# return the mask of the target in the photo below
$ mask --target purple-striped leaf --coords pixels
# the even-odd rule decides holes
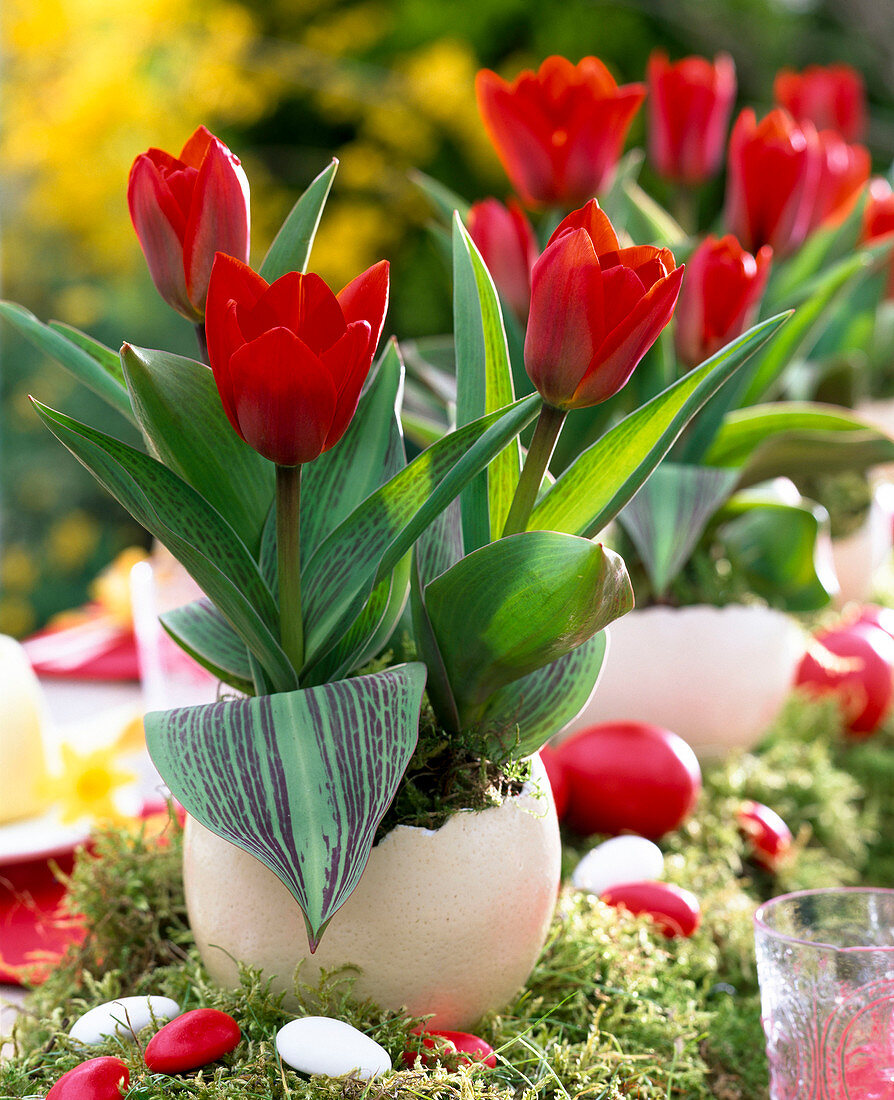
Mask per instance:
[[[190,656],[217,678],[247,694],[253,694],[252,675],[248,652],[245,645],[210,601],[204,597],[159,615],[159,620],[166,631]]]
[[[425,666],[417,661],[373,674],[304,690],[148,714],[144,722],[150,756],[175,797],[202,825],[264,862],[291,891],[303,913],[312,952],[330,919],[355,888],[369,857],[378,824],[394,796],[417,741],[420,704],[425,681]]]

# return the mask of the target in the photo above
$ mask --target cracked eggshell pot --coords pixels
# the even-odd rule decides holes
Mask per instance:
[[[302,916],[291,894],[264,865],[188,817],[184,851],[184,877],[189,918],[203,960],[214,980],[227,986],[238,986],[237,960],[264,970],[278,990],[292,990],[295,968],[301,963],[299,981],[316,985],[321,971],[353,963],[358,969],[353,995],[372,999],[385,1009],[405,1008],[413,1015],[435,1014],[426,1026],[460,1029],[471,1025],[485,1013],[503,1007],[526,982],[546,941],[560,881],[560,841],[555,809],[543,766],[535,755],[532,779],[519,794],[487,810],[457,812],[437,831],[399,825],[375,847],[357,889],[333,917],[316,952],[310,955]]]
[[[582,713],[559,734],[558,741],[590,725],[614,721],[636,721],[665,727],[686,740],[701,759],[717,758],[732,748],[748,748],[757,742],[778,712],[793,683],[795,670],[805,650],[806,636],[794,619],[781,612],[761,606],[729,605],[725,607],[698,605],[683,608],[653,607],[632,611],[611,625],[608,652],[597,689]]]

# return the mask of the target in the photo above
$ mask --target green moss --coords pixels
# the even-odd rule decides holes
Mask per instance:
[[[549,941],[525,989],[501,1014],[488,1016],[474,1029],[500,1053],[497,1070],[455,1065],[402,1070],[370,1084],[349,1079],[303,1078],[280,1064],[272,1042],[277,1029],[292,1016],[256,973],[245,969],[239,990],[221,990],[209,982],[186,925],[179,872],[180,833],[172,822],[160,843],[144,835],[109,831],[98,838],[95,856],[81,856],[72,879],[72,904],[86,915],[92,934],[30,999],[29,1012],[16,1028],[17,1055],[0,1066],[0,1098],[43,1095],[54,1080],[82,1058],[64,1034],[74,1017],[94,1003],[128,992],[172,995],[185,1009],[207,1004],[230,1012],[240,1021],[245,1038],[236,1052],[200,1073],[171,1078],[146,1073],[137,1048],[113,1041],[96,1051],[124,1056],[131,1070],[130,1100],[270,1098],[329,1100],[393,1097],[397,1100],[619,1100],[622,1096],[650,1100],[757,1100],[766,1096],[766,1072],[752,941],[752,914],[759,899],[808,885],[889,881],[894,859],[894,809],[888,796],[894,776],[894,731],[860,744],[845,741],[832,705],[793,697],[758,752],[737,755],[706,771],[704,792],[696,811],[683,828],[662,840],[669,879],[695,892],[702,904],[703,923],[691,939],[667,940],[645,918],[634,919],[566,887],[560,898]],[[351,974],[330,974],[317,989],[297,988],[305,1010],[335,1015],[359,1027],[385,1046],[398,1067],[417,1020],[351,1000]],[[798,833],[796,853],[775,879],[751,864],[733,817],[742,798],[756,798],[778,809]],[[568,838],[565,845],[567,867],[596,839]]]

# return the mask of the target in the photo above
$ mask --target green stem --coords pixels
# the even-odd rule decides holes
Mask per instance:
[[[545,473],[568,412],[545,403],[542,407],[501,537],[525,531]]]
[[[200,361],[207,366],[210,365],[208,353],[207,341],[204,322],[200,322],[195,325],[195,330],[199,351]]]
[[[301,465],[288,466],[276,465],[276,518],[277,552],[280,618],[280,635],[282,647],[296,671],[300,671],[304,663],[304,643],[302,617],[300,575],[299,522]]]

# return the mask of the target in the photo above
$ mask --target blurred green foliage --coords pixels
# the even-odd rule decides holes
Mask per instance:
[[[311,265],[338,287],[384,255],[392,260],[393,302],[388,325],[403,337],[446,331],[451,319],[448,276],[428,234],[429,208],[407,174],[417,167],[471,200],[509,190],[477,117],[473,75],[484,64],[510,77],[551,53],[601,56],[621,83],[642,80],[650,50],[660,45],[673,57],[729,50],[737,63],[741,102],[767,108],[777,68],[846,60],[865,74],[873,119],[869,139],[877,171],[885,171],[894,153],[894,29],[875,0],[581,0],[535,5],[519,0],[223,0],[155,0],[132,7],[103,0],[12,0],[4,8],[6,130],[0,139],[4,168],[3,293],[45,318],[59,316],[116,347],[123,339],[191,354],[192,332],[157,300],[128,220],[125,199],[127,172],[133,157],[152,144],[176,152],[197,123],[205,122],[243,158],[253,183],[254,258],[262,256],[279,221],[312,177],[336,154],[342,162]],[[27,403],[27,393],[114,432],[109,415],[9,332],[3,331],[0,382],[3,529],[0,565],[0,630],[20,634],[38,627],[51,612],[82,602],[88,581],[121,545],[141,536],[39,426]],[[647,166],[642,181],[660,200],[667,197]],[[644,141],[643,115],[634,124],[631,142]],[[720,199],[719,181],[708,201]]]

